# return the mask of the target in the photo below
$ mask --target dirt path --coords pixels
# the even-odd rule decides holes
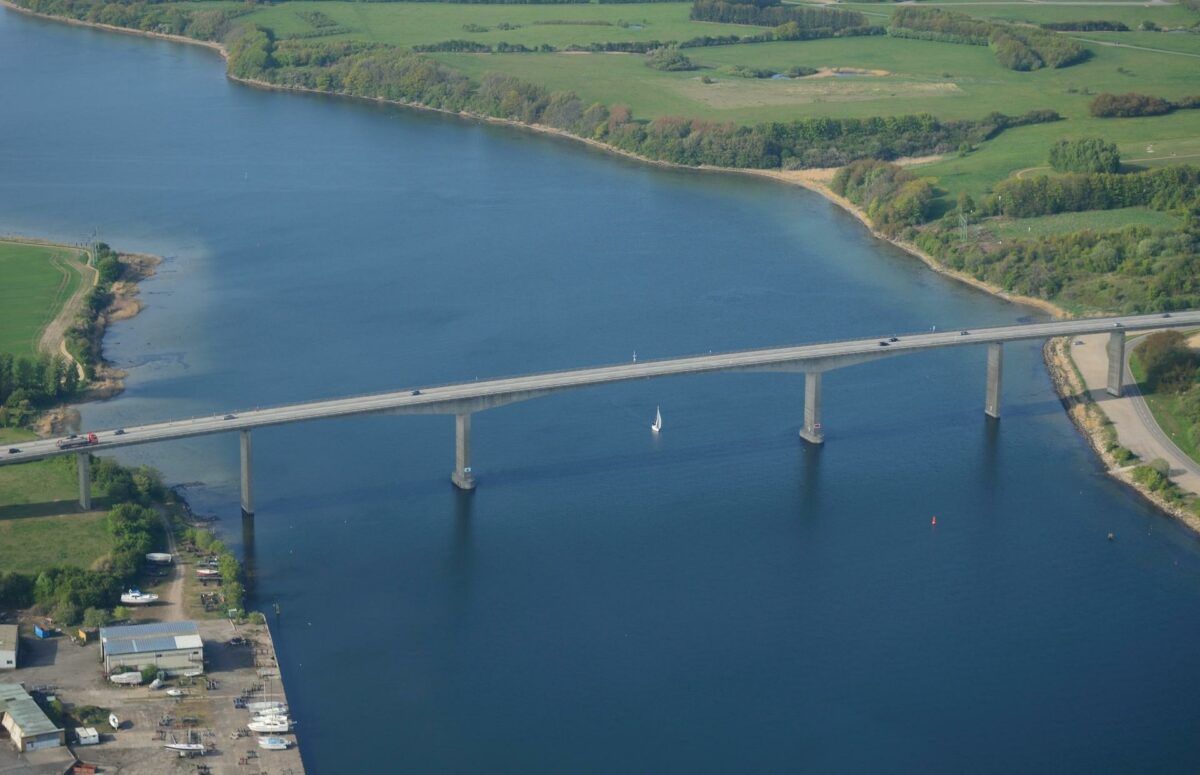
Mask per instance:
[[[1073,40],[1090,43],[1095,45],[1131,49],[1150,52],[1194,58],[1200,58],[1200,54],[1128,44],[1112,41],[1092,39],[1083,37],[1070,37]],[[1111,3],[1111,5],[1117,5],[1120,3]]]
[[[180,564],[174,536],[168,521],[168,516],[162,506],[155,506],[161,520],[168,542],[168,550],[175,559],[170,566],[170,574],[160,595],[160,605],[155,607],[155,614],[163,621],[177,621],[185,619],[183,601],[183,593],[184,569]]]
[[[75,292],[63,304],[58,314],[46,324],[39,341],[39,350],[51,353],[59,353],[74,365],[81,379],[85,376],[82,367],[67,350],[65,344],[65,333],[78,316],[83,304],[84,297],[98,281],[98,272],[88,263],[81,264],[77,270],[64,264],[64,258],[56,256],[52,261],[59,270],[64,273],[60,291],[64,293],[69,281],[69,272],[78,270],[83,280]]]

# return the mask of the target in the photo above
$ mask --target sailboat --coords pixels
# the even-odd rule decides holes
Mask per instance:
[[[653,432],[656,433],[660,432],[662,428],[662,419],[661,414],[660,407],[656,407],[656,414],[655,419],[653,423],[650,427]]]

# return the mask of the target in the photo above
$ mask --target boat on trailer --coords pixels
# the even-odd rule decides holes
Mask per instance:
[[[159,597],[155,594],[142,592],[137,588],[131,588],[120,596],[120,600],[123,605],[147,605],[158,601]]]

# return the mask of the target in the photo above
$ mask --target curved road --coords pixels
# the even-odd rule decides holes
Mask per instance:
[[[1126,352],[1125,367],[1128,397],[1147,434],[1156,440],[1171,456],[1164,458],[1169,461],[1173,478],[1178,478],[1177,470],[1190,475],[1200,482],[1200,465],[1176,445],[1158,423],[1149,407],[1134,378],[1129,364],[1133,348],[1129,347]]]

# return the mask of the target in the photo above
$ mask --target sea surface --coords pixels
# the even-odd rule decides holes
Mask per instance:
[[[802,375],[727,374],[634,383],[566,393],[474,416],[474,494],[452,488],[453,419],[382,415],[261,430],[255,436],[257,517],[244,526],[238,512],[236,435],[133,448],[120,457],[159,466],[246,556],[254,572],[254,603],[270,614],[309,772],[1196,773],[1200,762],[1200,543],[1105,476],[1057,402],[1036,343],[1006,346],[1002,422],[984,419],[984,348],[887,359],[826,375],[823,449],[801,443]],[[942,278],[870,234],[822,198],[775,182],[651,168],[551,137],[364,103],[253,90],[225,80],[221,59],[205,49],[45,22],[0,11],[0,232],[108,244],[166,258],[143,290],[144,313],[111,329],[105,353],[129,375],[120,398],[80,407],[89,430],[308,399],[647,358],[1030,320],[1039,315]],[[658,405],[666,427],[657,439],[647,428]]]

